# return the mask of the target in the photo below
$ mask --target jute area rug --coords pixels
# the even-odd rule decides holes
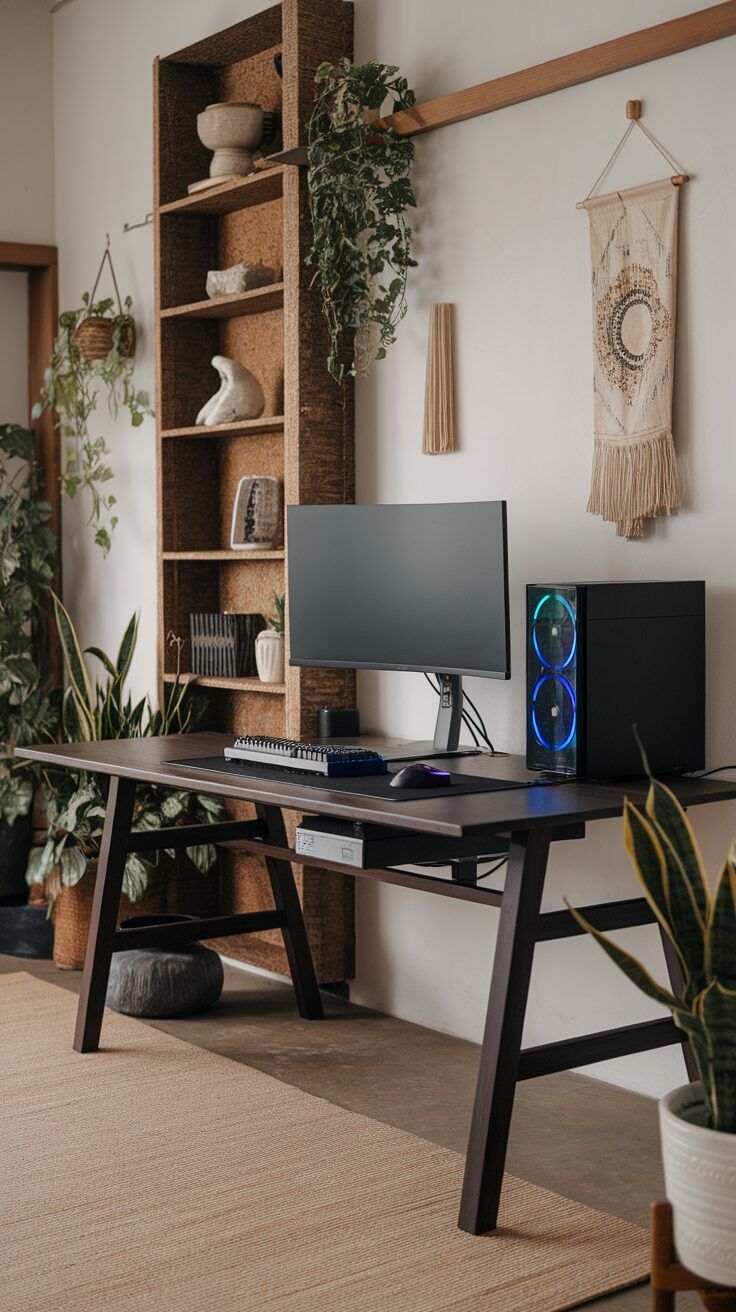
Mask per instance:
[[[0,1156],[0,1307],[9,1312],[321,1312],[556,1312],[645,1277],[648,1248],[643,1230],[519,1180],[507,1177],[501,1229],[490,1237],[472,1238],[455,1228],[463,1161],[457,1154],[335,1106],[233,1061],[206,1052],[129,1018],[106,1013],[102,1052],[81,1057],[70,1050],[76,1001],[68,992],[20,972],[0,977],[0,1092],[3,1128]]]

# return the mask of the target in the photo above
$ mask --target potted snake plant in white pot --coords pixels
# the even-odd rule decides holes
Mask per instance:
[[[660,1127],[667,1197],[672,1206],[675,1247],[680,1261],[698,1276],[717,1285],[736,1286],[736,844],[732,845],[712,893],[693,831],[675,795],[659,781],[651,780],[644,813],[626,801],[624,817],[626,846],[648,902],[679,956],[685,981],[678,995],[659,985],[637,961],[571,909],[578,922],[594,936],[614,962],[651,999],[668,1007],[677,1026],[689,1037],[702,1079],[669,1092],[660,1102]]]

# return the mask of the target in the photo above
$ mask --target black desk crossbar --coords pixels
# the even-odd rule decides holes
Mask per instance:
[[[158,925],[125,927],[117,930],[113,939],[112,950],[116,952],[149,947],[179,947],[204,939],[210,939],[275,929],[283,930],[287,925],[285,912],[274,910],[261,911],[200,919],[190,919]]]

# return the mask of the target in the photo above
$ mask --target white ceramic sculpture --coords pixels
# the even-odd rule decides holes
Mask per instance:
[[[263,141],[264,127],[263,110],[257,104],[230,102],[210,104],[197,117],[197,129],[201,143],[214,152],[209,171],[210,178],[223,178],[247,175],[254,170],[253,153]]]
[[[206,292],[208,297],[213,298],[234,294],[273,284],[279,281],[280,273],[274,269],[259,263],[248,264],[241,262],[222,270],[209,270],[206,279]]]
[[[261,385],[252,373],[238,362],[219,355],[212,358],[212,365],[219,374],[221,381],[220,388],[203,406],[196,418],[196,424],[208,426],[235,422],[259,417],[263,413],[265,398]]]

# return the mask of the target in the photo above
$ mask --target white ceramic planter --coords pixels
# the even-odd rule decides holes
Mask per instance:
[[[732,1287],[736,1285],[736,1136],[706,1128],[701,1084],[695,1083],[677,1088],[665,1096],[659,1104],[661,1139],[667,1198],[673,1209],[674,1243],[678,1258],[687,1268],[706,1280]]]
[[[256,640],[256,663],[259,677],[262,682],[280,684],[284,682],[285,665],[284,640],[281,635],[270,629],[264,629],[258,636]]]

